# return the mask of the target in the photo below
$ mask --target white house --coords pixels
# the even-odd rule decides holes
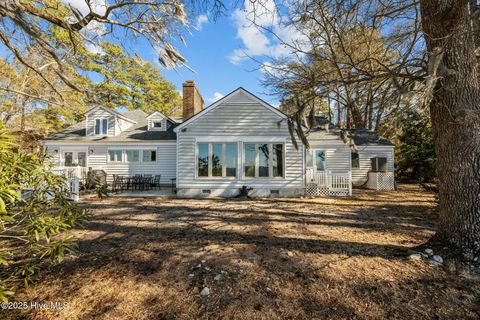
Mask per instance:
[[[92,107],[85,115],[85,120],[45,139],[43,144],[52,155],[56,166],[60,168],[78,167],[82,170],[101,169],[107,173],[107,180],[111,181],[114,174],[128,176],[139,174],[161,175],[161,184],[175,183],[178,197],[236,196],[242,187],[251,188],[250,195],[265,197],[273,196],[288,197],[307,194],[318,195],[350,195],[353,185],[363,185],[373,188],[393,189],[393,144],[370,131],[354,130],[346,131],[333,127],[325,118],[317,117],[317,124],[308,135],[310,150],[306,150],[301,143],[296,150],[289,133],[286,115],[243,88],[239,88],[206,108],[194,81],[186,81],[183,86],[183,119],[170,117],[157,111],[149,115],[139,110],[121,113],[99,106]]]

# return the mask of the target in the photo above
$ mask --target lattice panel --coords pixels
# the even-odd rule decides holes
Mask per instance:
[[[306,187],[305,194],[311,196],[348,196],[350,191],[346,190],[329,190],[329,188],[324,186],[320,186],[320,188],[317,184],[311,183],[310,183],[306,185]]]
[[[306,185],[305,194],[307,195],[314,196],[318,194],[318,188],[317,184],[314,184],[310,183]]]
[[[394,190],[395,185],[394,174],[393,172],[370,172],[369,175],[369,179],[367,187],[371,189],[386,191]]]
[[[378,174],[377,181],[377,190],[386,190],[384,191],[394,190],[394,185],[395,181],[394,180],[394,174],[391,172],[383,172]]]
[[[329,193],[330,196],[347,196],[349,195],[349,191],[347,190],[330,190]]]

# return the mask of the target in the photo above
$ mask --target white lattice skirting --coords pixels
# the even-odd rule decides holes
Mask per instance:
[[[370,189],[386,191],[390,191],[395,189],[395,184],[394,173],[392,172],[369,172],[369,176],[367,186]]]
[[[349,191],[347,188],[346,190],[342,189],[329,189],[328,187],[324,186],[318,186],[317,184],[313,183],[308,183],[305,190],[305,194],[309,196],[347,196],[349,195]]]

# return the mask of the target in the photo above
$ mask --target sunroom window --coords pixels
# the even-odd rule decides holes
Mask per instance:
[[[237,169],[237,147],[236,143],[197,143],[197,177],[235,177]]]
[[[156,162],[156,150],[143,150],[143,162]]]
[[[126,155],[126,161],[129,162],[139,162],[139,150],[127,150],[125,151]]]
[[[259,177],[257,178],[267,178],[284,177],[284,144],[259,143],[255,144],[247,143],[244,146],[244,176],[247,178]]]
[[[112,162],[122,162],[122,158],[123,152],[122,150],[109,150],[108,153],[109,157],[109,161]]]

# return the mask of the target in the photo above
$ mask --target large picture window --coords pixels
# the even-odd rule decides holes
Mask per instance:
[[[237,165],[237,143],[197,143],[197,177],[236,177]]]
[[[245,144],[244,147],[244,173],[245,177],[255,177],[255,148],[255,144]]]
[[[244,176],[247,178],[259,177],[260,178],[267,178],[284,177],[284,144],[259,143],[255,144],[246,143],[244,146]]]

